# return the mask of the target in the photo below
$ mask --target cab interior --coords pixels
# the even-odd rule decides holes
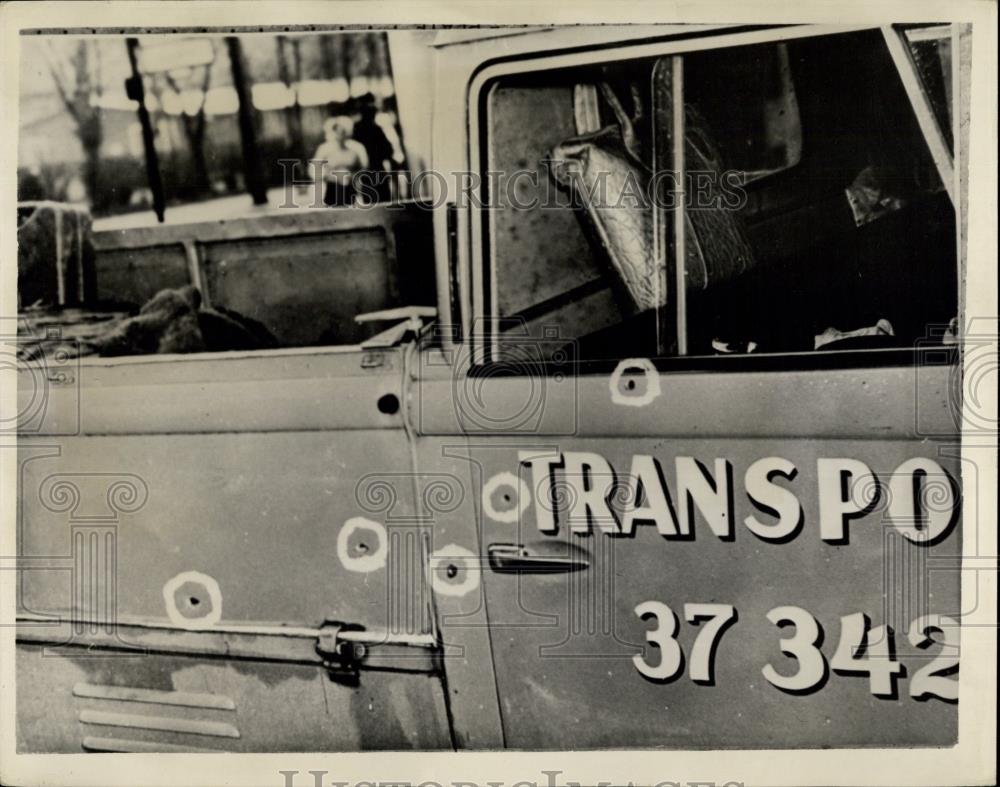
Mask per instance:
[[[704,51],[683,56],[688,272],[683,320],[687,331],[685,354],[694,356],[904,348],[941,339],[957,312],[955,214],[882,33],[876,30]],[[488,90],[485,164],[492,171],[537,170],[535,191],[519,182],[521,203],[534,196],[540,206],[530,211],[502,203],[503,193],[488,195],[496,202],[485,214],[488,257],[495,271],[487,299],[501,323],[500,348],[525,336],[558,336],[583,359],[622,357],[623,347],[632,355],[678,356],[673,254],[667,236],[663,298],[653,304],[638,297],[628,275],[649,276],[656,266],[650,217],[656,202],[628,200],[612,181],[624,173],[646,184],[673,161],[661,151],[670,147],[669,98],[677,83],[658,57],[539,72],[501,78]],[[551,174],[553,154],[568,147],[611,168],[609,210],[601,217],[585,202],[594,195]],[[691,244],[696,244],[705,275],[692,278]],[[700,174],[716,185],[701,189],[692,178]]]

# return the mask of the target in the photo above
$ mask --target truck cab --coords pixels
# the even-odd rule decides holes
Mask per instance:
[[[956,742],[961,484],[957,335],[961,307],[956,167],[958,31],[952,27],[684,26],[444,30],[432,42],[434,127],[423,201],[406,206],[334,209],[307,217],[301,266],[289,261],[295,236],[287,220],[188,230],[165,237],[98,239],[97,289],[134,287],[141,270],[172,270],[168,285],[196,284],[213,304],[244,311],[284,340],[277,349],[120,357],[37,357],[20,371],[17,738],[20,751],[353,751],[365,749],[551,749],[905,745],[946,746]],[[337,332],[357,343],[325,345],[315,319],[350,313]]]

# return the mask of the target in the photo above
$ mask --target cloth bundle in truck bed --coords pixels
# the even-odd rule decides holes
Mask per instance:
[[[177,289],[165,289],[158,292],[134,315],[121,311],[103,311],[80,308],[69,309],[37,308],[23,310],[19,316],[28,329],[19,344],[19,356],[26,361],[56,352],[62,352],[72,356],[100,355],[105,357],[154,354],[210,352],[274,348],[278,344],[265,326],[224,308],[204,308],[200,291],[191,285]]]

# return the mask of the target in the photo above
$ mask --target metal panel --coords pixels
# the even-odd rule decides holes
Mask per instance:
[[[725,358],[705,371],[670,371],[670,361],[664,362],[660,374],[662,397],[673,406],[655,408],[656,429],[675,436],[729,437],[855,437],[861,439],[887,439],[912,435],[914,428],[931,435],[958,435],[958,412],[950,403],[959,372],[946,360],[954,356],[940,347],[922,359],[910,357],[908,364],[877,368],[810,369],[775,371],[728,371]],[[562,378],[546,376],[541,368],[537,376],[496,376],[488,379],[504,413],[516,413],[522,405],[539,403],[537,424],[531,423],[531,433],[541,437],[556,435],[639,437],[648,436],[653,409],[638,407],[618,407],[612,419],[605,417],[610,391],[610,372],[600,374],[584,372]],[[478,435],[499,434],[511,418],[492,421],[490,411],[464,407],[477,382],[463,378],[464,370],[441,370],[443,362],[432,350],[421,364],[422,384],[415,389],[420,431],[425,434],[447,434],[463,427]],[[815,353],[812,357],[772,356],[788,365],[818,360]],[[900,398],[919,396],[920,406],[900,406]],[[822,407],[808,406],[803,402],[822,402]],[[757,355],[753,362],[768,360]],[[457,392],[450,400],[446,391]]]
[[[144,303],[157,292],[166,288],[176,288],[189,284],[189,273],[184,246],[178,243],[138,249],[125,248],[101,251],[96,254],[95,264],[98,301],[125,302],[138,306]]]
[[[189,692],[166,692],[146,689],[80,683],[73,686],[73,695],[77,697],[88,697],[98,699],[118,700],[141,703],[234,710],[236,706],[230,698],[212,694]]]
[[[194,571],[217,583],[224,622],[234,623],[284,622],[316,625],[328,618],[362,624],[369,628],[389,628],[390,609],[406,594],[420,589],[391,584],[389,573],[393,560],[405,556],[388,553],[385,565],[360,572],[347,569],[340,533],[358,515],[377,523],[387,550],[391,532],[405,533],[410,524],[384,524],[386,514],[374,508],[358,485],[366,476],[385,481],[397,516],[410,510],[408,454],[400,436],[391,430],[355,430],[332,434],[324,431],[92,437],[66,439],[59,457],[33,459],[30,446],[22,446],[20,555],[27,560],[62,555],[68,569],[83,561],[78,571],[25,571],[21,597],[25,610],[67,612],[85,601],[74,595],[74,582],[82,582],[92,533],[112,539],[115,564],[108,577],[87,578],[89,591],[116,604],[117,615],[167,619],[173,608],[164,598],[171,580]],[[196,595],[207,610],[203,580]]]
[[[384,229],[343,231],[335,235],[307,235],[294,238],[253,239],[213,242],[205,246],[205,278],[211,302],[263,323],[284,347],[322,344],[354,344],[371,335],[372,326],[360,326],[352,320],[355,315],[384,308],[398,301],[393,262],[389,257]]]
[[[353,323],[354,314],[404,304],[433,304],[435,296],[432,279],[431,218],[429,211],[414,203],[356,209],[295,210],[257,217],[96,233],[98,298],[141,304],[164,288],[194,284],[205,291],[206,303],[231,309],[264,323],[284,346],[353,344],[370,335],[371,329]]]
[[[79,721],[83,724],[183,733],[189,733],[194,735],[233,738],[240,737],[239,732],[233,725],[223,722],[180,719],[158,716],[117,713],[102,711],[83,710],[78,714]]]
[[[463,414],[444,392],[467,384],[460,378],[438,379],[434,362],[428,361],[416,408],[423,429],[421,454],[464,451],[474,511],[442,516],[435,530],[468,550],[482,582],[442,624],[444,641],[473,627],[477,610],[487,609],[506,747],[529,749],[645,747],[762,747],[779,738],[784,746],[949,745],[957,739],[957,710],[949,701],[912,699],[903,679],[893,697],[873,697],[867,676],[833,673],[810,695],[788,695],[768,683],[760,670],[771,662],[784,674],[795,673],[795,662],[781,654],[780,641],[792,634],[767,620],[768,610],[785,605],[801,606],[815,616],[827,633],[822,649],[829,661],[841,637],[841,617],[859,612],[895,630],[896,655],[910,680],[937,653],[910,646],[906,634],[922,613],[959,615],[959,575],[949,561],[961,553],[960,525],[953,519],[945,539],[928,547],[901,538],[883,505],[850,523],[848,544],[830,544],[819,537],[820,512],[818,459],[844,457],[864,461],[885,483],[905,460],[922,456],[937,462],[954,482],[961,478],[949,392],[957,369],[951,365],[828,371],[658,374],[661,394],[643,408],[615,404],[608,374],[582,374],[563,390],[552,377],[488,377],[474,381],[482,410]],[[688,502],[676,484],[675,458],[694,457],[714,476],[717,458],[731,467],[733,538],[718,538],[697,508],[692,508],[692,537],[665,538],[647,522],[632,537],[568,533],[566,506],[584,490],[555,476],[558,533],[540,533],[537,516],[545,496],[518,457],[520,451],[586,452],[607,460],[618,483],[611,507],[623,506],[622,485],[631,478],[633,457],[641,453],[659,459],[675,507]],[[714,683],[695,683],[686,672],[671,681],[648,681],[635,667],[633,656],[656,665],[660,652],[645,639],[656,622],[639,618],[634,607],[647,600],[668,604],[680,619],[677,638],[689,664],[699,627],[684,620],[685,604],[734,604],[739,616],[716,650]],[[788,484],[802,505],[802,521],[794,537],[778,544],[756,537],[743,522],[755,509],[743,486],[749,465],[764,457],[786,457],[798,471]],[[504,573],[489,567],[487,545],[519,542],[533,549],[583,549],[590,567],[568,573]],[[525,391],[545,390],[543,419],[536,430],[467,436],[458,425],[507,423],[503,414],[520,411]],[[472,698],[483,704],[461,661],[452,661],[444,659],[457,727]],[[568,431],[551,410],[576,413],[575,428]],[[505,483],[506,503],[490,496]]]
[[[354,347],[342,348],[131,357],[116,359],[87,358],[77,362],[64,384],[52,384],[44,390],[45,399],[34,434],[167,434],[243,431],[300,431],[324,429],[400,429],[399,415],[381,413],[377,407],[378,398],[389,393],[399,395],[398,351],[391,350],[366,351]],[[26,413],[38,396],[37,369],[28,366],[20,374],[18,394]]]
[[[418,220],[421,210],[412,205],[403,204],[394,206],[378,205],[361,210],[350,208],[326,208],[318,210],[297,209],[276,212],[272,214],[177,225],[163,225],[95,233],[94,244],[98,253],[121,249],[142,249],[161,245],[180,244],[189,240],[200,244],[256,238],[293,237],[305,234],[332,233],[377,227],[388,227],[403,221]]]
[[[47,645],[51,655],[72,655],[74,648],[86,648],[87,652],[116,651],[126,654],[157,654],[325,665],[328,655],[319,650],[326,629],[288,626],[215,626],[207,630],[188,630],[160,622],[121,617],[109,627],[100,621],[57,620],[44,616],[22,616],[17,618],[19,642]],[[384,629],[350,630],[336,632],[336,641],[358,646],[355,668],[359,670],[374,669],[431,673],[439,672],[437,640],[430,634],[398,633]],[[230,710],[235,707],[228,697],[202,693],[157,691],[110,685],[79,683],[72,690],[74,696],[128,702]]]
[[[87,654],[83,649],[64,649],[61,656],[38,645],[19,643],[17,650],[17,750],[22,753],[100,751],[192,752],[204,751],[271,752],[448,749],[451,745],[441,683],[437,676],[377,671],[366,671],[356,687],[334,683],[319,666],[160,655]],[[73,685],[83,682],[164,692],[209,693],[234,699],[236,710],[147,705],[142,712],[134,702],[72,696]],[[229,724],[239,730],[239,738],[210,736],[188,732],[80,723],[79,716],[84,710],[91,721],[93,712],[133,715],[148,714],[175,719]]]
[[[378,398],[390,392],[402,399],[398,354],[343,349],[89,360],[80,363],[75,387],[48,398],[43,434],[19,439],[19,613],[63,617],[65,627],[22,626],[17,659],[20,751],[42,752],[103,748],[187,751],[206,747],[202,722],[231,724],[240,738],[212,737],[208,748],[247,751],[448,748],[451,741],[431,633],[419,522],[414,513],[411,460],[400,414],[380,411]],[[341,635],[370,647],[359,674],[344,684],[331,679],[316,648],[318,627],[329,618],[366,628]],[[83,417],[82,432],[54,440],[45,433],[72,410],[75,397]],[[231,697],[236,710],[171,703],[193,694]],[[114,687],[96,698],[79,685]]]
[[[91,752],[122,753],[218,753],[221,749],[215,749],[185,746],[160,742],[151,742],[112,737],[84,736],[81,747],[86,751]]]
[[[911,676],[929,664],[928,654],[906,641],[912,622],[927,612],[957,616],[959,573],[942,567],[941,557],[960,554],[959,528],[934,549],[906,542],[887,522],[884,510],[850,524],[850,544],[836,546],[820,541],[816,462],[819,457],[848,457],[862,461],[886,479],[906,458],[932,456],[958,478],[957,462],[939,457],[936,448],[901,442],[670,438],[663,435],[641,439],[557,439],[555,450],[593,452],[625,476],[635,453],[651,454],[660,461],[677,505],[674,457],[694,456],[712,472],[716,456],[731,462],[735,480],[734,539],[718,539],[696,512],[691,537],[667,540],[651,526],[638,526],[634,537],[568,534],[564,518],[558,535],[539,534],[530,507],[516,526],[481,518],[481,537],[487,544],[511,537],[530,545],[585,549],[592,565],[586,570],[562,574],[516,575],[483,569],[506,744],[519,749],[599,748],[620,746],[737,748],[814,746],[949,745],[957,741],[957,708],[944,701],[919,702],[907,695],[907,681],[901,681],[895,695],[879,699],[870,693],[868,677],[830,673],[815,691],[792,697],[769,684],[760,671],[769,663],[784,676],[796,674],[796,661],[782,654],[778,643],[792,632],[773,625],[766,616],[770,609],[789,605],[803,608],[821,624],[823,653],[830,661],[842,634],[841,616],[863,612],[875,625],[888,624],[895,630],[895,655]],[[770,455],[787,459],[799,470],[791,486],[805,509],[799,533],[786,543],[763,542],[743,526],[744,518],[756,512],[742,488],[742,476],[753,462]],[[698,628],[685,620],[685,606],[695,604],[733,604],[738,619],[722,636],[714,655],[714,681],[696,684],[689,675]],[[676,680],[647,680],[634,666],[633,656],[658,665],[662,650],[646,643],[647,631],[670,626],[669,620],[640,619],[635,608],[647,600],[668,605],[679,618],[677,639],[685,656],[684,670]],[[536,448],[538,441],[522,439],[505,451],[480,452],[486,477],[517,468],[516,450]]]

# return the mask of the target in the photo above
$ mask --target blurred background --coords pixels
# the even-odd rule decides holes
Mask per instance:
[[[220,36],[35,36],[22,38],[18,170],[19,201],[52,200],[88,207],[97,231],[157,224],[147,148],[154,148],[166,223],[212,220],[275,210],[285,201],[283,158],[303,162],[296,177],[307,179],[305,163],[322,143],[325,119],[345,115],[357,119],[364,104],[375,108],[375,122],[392,147],[391,168],[402,171],[422,168],[424,95],[430,80],[425,31],[351,31],[329,33]],[[398,99],[398,84],[408,82],[421,88],[401,91],[412,96],[408,105]],[[399,178],[391,198],[406,199],[406,178]],[[143,114],[148,115],[148,138],[144,140]],[[299,204],[313,203],[311,194]]]

